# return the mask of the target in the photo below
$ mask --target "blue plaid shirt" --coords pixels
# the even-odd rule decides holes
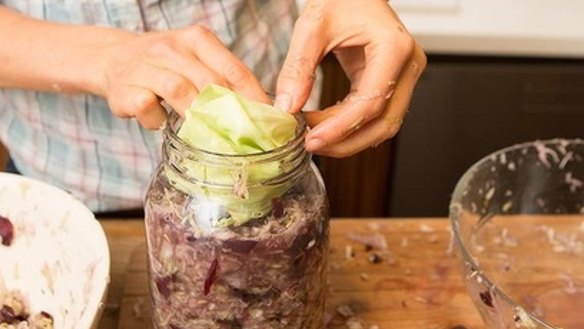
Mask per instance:
[[[141,207],[148,181],[160,159],[161,133],[144,130],[135,120],[121,119],[112,115],[105,100],[91,95],[70,95],[18,90],[0,89],[0,140],[6,145],[17,168],[24,175],[45,181],[71,192],[91,209],[97,212],[128,209]],[[109,26],[137,32],[175,29],[201,22],[211,28],[232,52],[254,71],[266,90],[272,90],[286,53],[297,11],[295,0],[47,0],[0,0],[1,4],[35,18],[64,23]]]

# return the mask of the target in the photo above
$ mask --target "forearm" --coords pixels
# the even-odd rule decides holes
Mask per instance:
[[[56,24],[30,18],[0,6],[0,88],[14,88],[71,93],[84,93],[101,94],[102,64],[98,50],[110,44],[132,37],[132,33],[120,30],[89,26]]]

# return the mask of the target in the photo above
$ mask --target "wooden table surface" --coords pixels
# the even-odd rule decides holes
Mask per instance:
[[[346,328],[347,317],[342,316],[339,311],[348,306],[355,314],[352,320],[361,321],[364,329],[375,328],[434,328],[439,329],[484,328],[479,316],[466,292],[457,260],[449,251],[450,231],[447,219],[332,219],[331,232],[329,291],[327,299],[327,313],[332,319],[330,328]],[[108,237],[112,256],[111,283],[106,307],[99,329],[151,329],[146,266],[146,255],[143,222],[139,220],[102,220],[102,224]],[[365,245],[350,238],[351,234],[370,235],[380,233],[386,239],[390,255],[383,255],[381,263],[373,264],[367,260],[373,251],[366,251]],[[347,248],[352,251],[353,257],[347,257]]]

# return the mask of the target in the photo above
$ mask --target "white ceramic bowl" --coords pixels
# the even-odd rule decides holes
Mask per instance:
[[[14,237],[10,246],[0,245],[0,308],[4,296],[9,293],[21,294],[30,313],[37,314],[43,311],[48,313],[54,318],[54,327],[60,329],[85,329],[96,328],[101,316],[109,282],[110,258],[108,244],[103,230],[91,211],[80,202],[62,190],[44,183],[17,175],[0,173],[0,215],[9,219],[14,226]]]

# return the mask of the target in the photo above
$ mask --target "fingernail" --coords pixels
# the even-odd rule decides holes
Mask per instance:
[[[290,95],[286,93],[281,93],[277,95],[274,103],[274,107],[286,112],[291,110],[292,103],[292,99]]]
[[[306,146],[307,151],[309,152],[313,152],[320,149],[324,148],[326,145],[327,144],[323,141],[319,139],[315,138],[316,139],[311,139],[307,141]]]
[[[322,133],[328,129],[327,126],[327,122],[324,122],[320,124],[311,129],[306,135],[306,139],[307,141],[314,140],[320,140],[319,138]]]
[[[389,84],[389,88],[388,92],[385,97],[386,100],[390,99],[393,95],[395,88],[396,82],[394,81],[390,81]]]
[[[362,126],[364,119],[365,118],[361,117],[349,127],[349,131],[354,131],[359,130]]]
[[[164,120],[160,126],[159,126],[157,130],[160,131],[162,131],[166,129],[167,125],[167,120]]]

